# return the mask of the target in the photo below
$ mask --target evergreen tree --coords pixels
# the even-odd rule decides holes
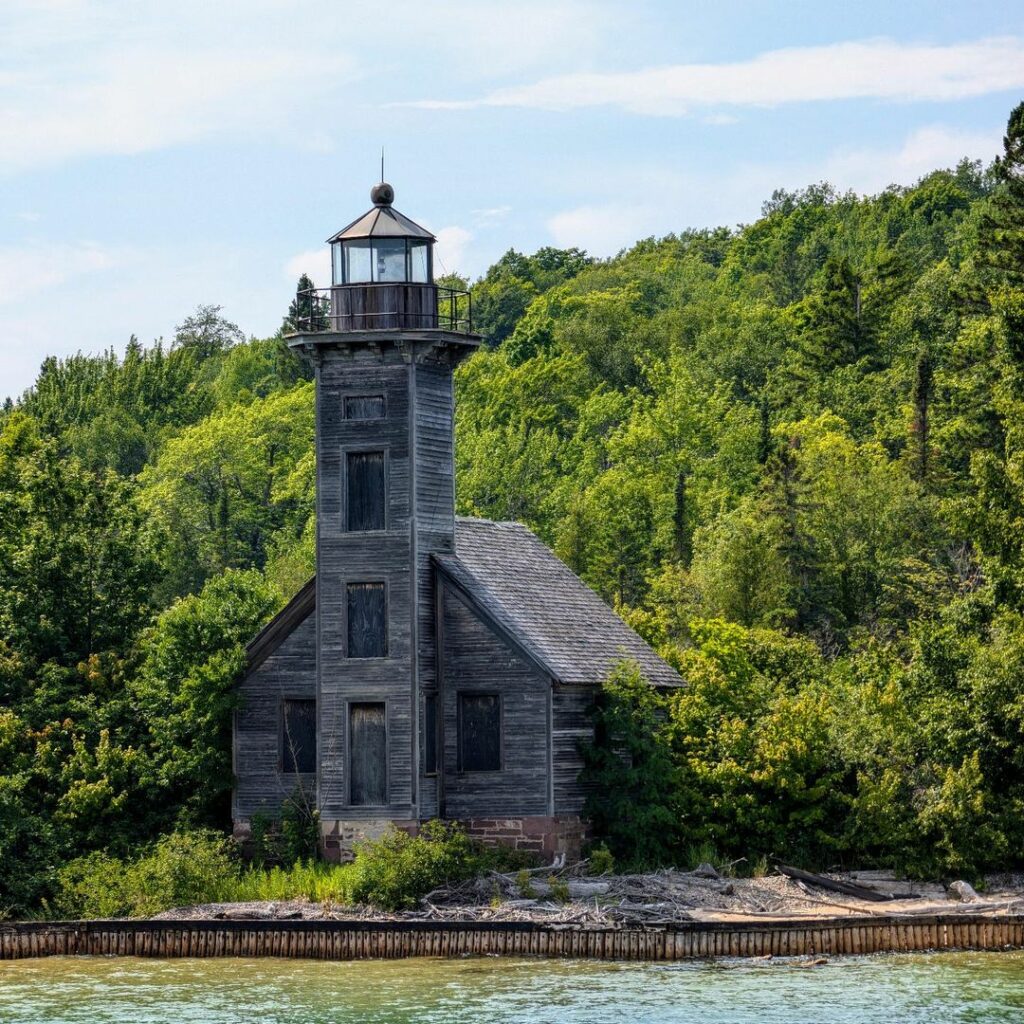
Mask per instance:
[[[1009,353],[1016,363],[1024,365],[1024,101],[1011,111],[1004,140],[1004,153],[995,160],[993,168],[997,186],[982,215],[979,227],[979,271],[986,305],[1001,314],[1006,326]]]
[[[803,363],[814,373],[825,373],[832,369],[855,361],[867,354],[870,338],[862,313],[862,282],[852,269],[847,257],[829,256],[823,268],[820,288],[803,301],[800,317],[803,330],[800,346]]]
[[[919,352],[915,367],[915,375],[911,398],[913,409],[913,417],[912,428],[914,445],[913,468],[914,477],[919,483],[924,483],[927,477],[929,466],[929,434],[930,430],[929,411],[933,386],[934,369],[931,355],[925,347]]]
[[[295,297],[290,304],[281,328],[282,333],[327,331],[329,327],[329,299],[325,296],[319,296],[313,282],[304,272],[297,281]]]

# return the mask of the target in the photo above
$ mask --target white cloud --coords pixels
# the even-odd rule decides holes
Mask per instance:
[[[493,79],[533,69],[551,69],[608,49],[621,37],[621,22],[630,20],[616,4],[592,0],[526,0],[487,2],[480,0],[435,0],[427,5],[420,0],[398,0],[392,3],[387,31],[420,50],[428,48],[434,60],[447,62],[449,71],[465,77]],[[355,5],[369,21],[379,18],[379,2]],[[351,17],[346,3],[345,18]]]
[[[309,96],[309,91],[346,73],[349,64],[340,56],[313,56],[299,52],[182,51],[134,49],[124,54],[102,53],[83,65],[21,72],[0,92],[0,168],[8,172],[79,156],[98,154],[134,154],[223,134],[287,130],[294,95]]]
[[[293,285],[303,273],[307,274],[317,287],[326,287],[330,284],[332,278],[329,246],[325,245],[317,249],[309,250],[300,253],[288,260],[283,269],[284,275]]]
[[[578,246],[595,255],[607,256],[653,232],[663,234],[672,229],[668,224],[660,229],[648,226],[658,217],[658,207],[611,202],[606,204],[590,205],[561,212],[550,218],[547,225],[556,245],[564,248]]]
[[[607,171],[610,198],[558,212],[545,223],[554,243],[564,247],[577,245],[600,257],[610,255],[644,237],[695,228],[750,222],[759,215],[761,204],[777,188],[795,189],[826,179],[840,191],[874,193],[892,184],[910,185],[936,168],[951,167],[964,157],[989,161],[1000,148],[1001,132],[997,126],[988,131],[959,131],[940,124],[917,129],[896,147],[836,150],[817,161],[797,160],[785,163],[748,164],[728,173],[682,173],[646,167],[621,167]],[[617,197],[639,195],[652,196],[649,202]]]
[[[872,148],[850,149],[836,152],[826,162],[818,178],[828,180],[841,188],[851,188],[859,192],[872,192],[880,190],[893,183],[910,184],[934,169],[953,166],[964,157],[989,161],[1000,150],[1001,134],[1000,130],[963,132],[940,125],[921,127],[912,133],[898,149],[889,151]]]
[[[494,207],[475,209],[470,211],[473,218],[474,225],[480,228],[485,228],[495,226],[502,223],[506,220],[512,209],[511,205],[504,205]]]
[[[435,273],[465,272],[464,262],[466,254],[466,249],[473,237],[472,233],[459,226],[449,226],[440,229],[436,233],[437,240],[434,252],[436,264]]]
[[[594,106],[616,106],[639,114],[680,115],[709,105],[770,106],[815,100],[870,99],[901,101],[950,101],[1024,87],[1024,43],[1015,37],[1002,37],[950,45],[906,44],[884,38],[811,47],[794,47],[764,53],[744,62],[675,65],[617,73],[581,73],[552,76],[531,84],[498,89],[477,100],[421,100],[412,105],[429,108],[520,107],[562,111]]]
[[[0,247],[0,305],[6,304],[89,273],[110,269],[121,263],[122,255],[96,244],[87,242],[74,244],[33,245]]]

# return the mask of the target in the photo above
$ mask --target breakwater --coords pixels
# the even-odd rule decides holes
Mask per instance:
[[[145,957],[287,957],[338,960],[487,955],[583,958],[636,961],[667,961],[715,957],[807,956],[936,950],[994,950],[1024,947],[1024,915],[997,916],[959,913],[922,916],[871,916],[760,921],[698,921],[620,928],[526,922],[493,922],[325,920],[123,920],[67,922],[28,922],[0,924],[0,959],[64,955],[138,956]]]

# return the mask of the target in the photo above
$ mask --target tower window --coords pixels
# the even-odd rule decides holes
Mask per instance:
[[[387,804],[387,757],[386,706],[383,702],[361,702],[349,704],[349,754],[350,804],[365,806],[379,806]]]
[[[458,701],[459,772],[501,771],[501,714],[500,697],[496,694],[460,693]]]
[[[349,658],[380,658],[387,656],[386,597],[385,585],[381,583],[350,583],[347,587],[347,653]]]
[[[316,718],[316,699],[284,699],[282,710],[282,771],[286,774],[313,774],[317,771]]]
[[[347,531],[385,530],[385,453],[381,451],[347,452]]]
[[[383,395],[367,395],[363,396],[349,396],[344,399],[345,418],[349,420],[362,420],[383,419],[385,415],[385,404]]]

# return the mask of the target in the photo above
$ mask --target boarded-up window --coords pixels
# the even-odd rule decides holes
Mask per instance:
[[[385,417],[384,395],[367,395],[365,396],[349,396],[345,398],[345,418],[351,420],[380,419]]]
[[[347,653],[350,658],[368,658],[385,657],[387,653],[386,604],[385,587],[383,583],[352,583],[347,585]]]
[[[314,774],[317,768],[316,727],[316,701],[312,699],[285,699],[283,703],[282,726],[282,771],[287,774],[304,773]]]
[[[424,770],[426,774],[436,774],[438,769],[437,760],[438,738],[438,698],[436,694],[426,694],[424,705],[423,743],[424,747]]]
[[[383,530],[385,526],[385,457],[382,451],[348,452],[347,460],[347,530],[352,531]]]
[[[500,698],[495,694],[465,694],[459,694],[458,713],[459,770],[464,772],[483,771],[497,771],[501,769]]]
[[[350,804],[374,806],[387,804],[387,752],[385,703],[367,702],[349,704],[350,780]]]

